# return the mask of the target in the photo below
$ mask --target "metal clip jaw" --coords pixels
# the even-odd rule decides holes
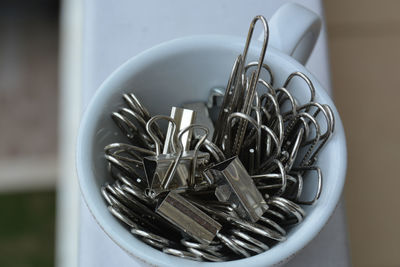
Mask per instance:
[[[266,203],[262,196],[256,187],[252,179],[241,162],[237,157],[233,157],[206,170],[204,173],[210,183],[216,183],[217,187],[215,191],[215,195],[219,201],[229,202],[236,206],[236,210],[239,216],[250,221],[255,222],[261,217],[267,207]]]
[[[191,237],[203,244],[210,244],[211,242],[222,227],[220,224],[202,211],[183,197],[176,193],[170,192],[157,208],[155,212],[170,222],[176,227]]]
[[[160,192],[173,189],[184,189],[188,188],[188,179],[191,174],[191,166],[195,151],[188,151],[181,154],[180,158],[177,153],[171,154],[164,154],[153,156],[145,157],[143,161],[145,172],[147,179],[149,188],[153,189],[157,192]],[[204,152],[197,152],[197,160],[196,162],[197,166],[205,165],[209,160],[209,154]],[[176,171],[172,178],[171,182],[168,184],[168,188],[163,188],[163,185],[165,185],[168,174],[173,167],[173,163],[177,160],[179,160],[179,164],[177,166]]]

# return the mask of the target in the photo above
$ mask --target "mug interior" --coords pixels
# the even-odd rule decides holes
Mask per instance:
[[[128,253],[148,263],[165,266],[175,266],[179,264],[206,264],[186,260],[167,255],[146,245],[136,238],[109,213],[100,193],[101,186],[107,181],[112,182],[112,178],[107,174],[103,149],[105,145],[115,142],[127,141],[120,133],[110,116],[111,112],[116,111],[124,105],[122,98],[122,93],[134,93],[152,115],[160,114],[169,115],[172,106],[180,106],[185,103],[207,100],[210,89],[216,87],[225,88],[235,59],[242,52],[245,40],[241,38],[224,36],[198,36],[174,40],[152,48],[133,58],[116,70],[99,88],[85,112],[79,133],[77,151],[77,167],[82,193],[89,208],[98,223],[109,236]],[[307,214],[303,222],[289,230],[286,241],[278,244],[268,251],[250,258],[229,262],[230,265],[238,265],[249,264],[253,266],[263,266],[277,263],[292,255],[303,247],[321,230],[336,206],[344,184],[346,164],[345,138],[340,118],[332,101],[316,79],[301,65],[291,58],[268,46],[266,57],[264,62],[270,66],[274,75],[274,88],[281,87],[291,72],[300,71],[309,76],[315,86],[317,102],[330,105],[335,114],[335,132],[320,154],[317,164],[323,172],[323,189],[319,200],[314,206],[303,206]],[[305,83],[296,77],[288,88],[302,88],[294,93],[301,103],[310,97]],[[303,197],[307,199],[312,198],[315,191],[316,179],[310,176],[304,178],[307,189]],[[247,62],[256,61],[260,50],[260,43],[252,43]]]

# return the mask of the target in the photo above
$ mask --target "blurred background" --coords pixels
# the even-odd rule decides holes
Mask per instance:
[[[65,160],[66,154],[74,152],[74,140],[73,133],[77,125],[71,121],[70,127],[60,126],[60,120],[66,120],[62,102],[72,94],[59,90],[68,83],[74,83],[67,77],[60,78],[60,72],[66,68],[63,62],[59,63],[60,56],[64,61],[76,60],[75,69],[79,64],[79,53],[68,50],[67,38],[79,34],[78,30],[65,30],[66,25],[73,29],[81,18],[77,15],[63,16],[70,5],[54,0],[2,0],[0,4],[0,230],[0,266],[55,266],[56,240],[75,227],[68,216],[56,219],[56,200],[59,199],[58,207],[76,202],[79,196],[66,197],[66,192],[70,189],[65,181],[76,177],[65,177],[65,171],[59,168],[59,162]],[[399,108],[400,60],[400,1],[394,0],[375,1],[371,0],[324,0],[327,23],[334,99],[344,122],[348,145],[348,167],[345,197],[352,263],[356,266],[400,266],[400,216],[399,212],[400,196],[397,190],[400,186],[400,179],[396,170],[399,159],[400,142],[398,138],[400,130]],[[55,232],[56,223],[61,231]],[[71,106],[71,112],[79,112]],[[71,42],[81,41],[78,37]]]
[[[55,210],[56,200],[55,187],[57,179],[58,123],[58,102],[59,88],[58,84],[59,32],[59,2],[47,0],[24,1],[2,0],[0,4],[0,190],[0,266],[54,266],[55,236]]]

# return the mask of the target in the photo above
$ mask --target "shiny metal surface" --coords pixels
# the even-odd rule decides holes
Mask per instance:
[[[205,171],[205,175],[217,185],[215,192],[215,194],[219,201],[228,202],[236,206],[236,210],[240,216],[253,222],[257,221],[262,215],[267,207],[266,203],[243,165],[237,157],[233,157],[210,168]]]
[[[194,110],[186,109],[187,108],[172,107],[170,117],[176,122],[177,132],[195,123],[196,113]],[[170,125],[169,123],[166,136],[163,150],[162,154],[167,154],[171,152],[171,141],[173,137],[174,133],[171,123]],[[192,131],[189,131],[182,136],[182,141],[183,151],[189,150],[191,140],[192,136]]]
[[[203,212],[180,195],[173,192],[170,192],[156,209],[156,213],[160,215],[194,239],[203,244],[209,244],[222,227],[219,223]]]

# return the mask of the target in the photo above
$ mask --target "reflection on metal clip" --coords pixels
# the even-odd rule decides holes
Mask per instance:
[[[180,132],[179,131],[189,126],[194,123],[196,115],[195,111],[176,107],[172,107],[171,112],[171,118],[175,121],[176,125],[176,131]],[[174,151],[171,147],[172,143],[171,143],[174,133],[173,127],[172,123],[169,123],[162,154],[166,154],[170,153]],[[190,145],[192,134],[192,129],[182,136],[181,140],[183,147],[183,151],[186,151],[190,149]]]
[[[160,215],[191,237],[203,244],[210,244],[211,242],[222,227],[219,223],[206,214],[183,197],[176,193],[170,192],[157,208],[156,213]]]
[[[207,139],[212,142],[212,138],[214,131],[214,125],[210,118],[207,106],[204,102],[194,102],[196,103],[184,104],[183,106],[184,108],[192,110],[195,112],[196,116],[195,120],[196,124],[203,125],[209,130]],[[201,129],[194,129],[193,132],[195,138],[200,138],[204,135]]]
[[[267,207],[267,205],[257,188],[238,157],[233,157],[214,166],[205,171],[205,175],[209,181],[214,181],[217,185],[215,192],[215,194],[219,201],[231,203],[236,206],[236,210],[239,216],[250,221],[255,222],[261,217]]]

